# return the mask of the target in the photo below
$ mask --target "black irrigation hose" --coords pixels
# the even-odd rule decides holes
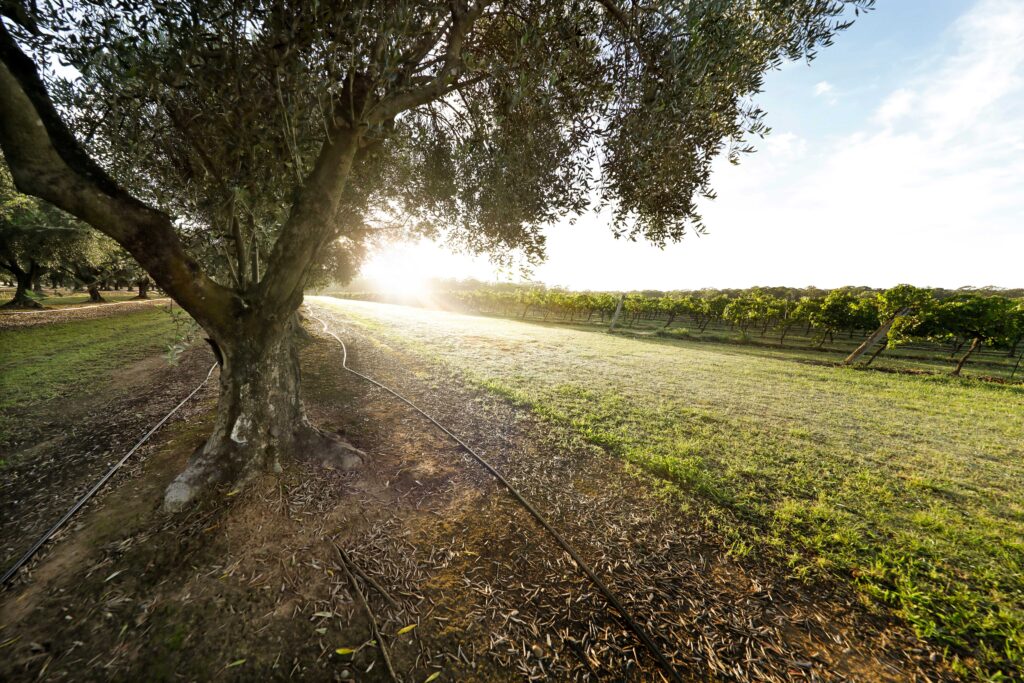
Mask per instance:
[[[80,498],[76,502],[50,529],[46,531],[20,559],[5,572],[0,580],[0,587],[6,586],[9,581],[58,530],[74,515],[155,432],[205,385],[217,365],[214,364],[200,384],[147,432],[134,446],[95,483],[91,489]]]
[[[495,468],[455,434],[410,400],[384,384],[347,366],[347,347],[340,337],[328,329],[326,322],[311,313],[311,317],[323,326],[323,330],[341,344],[343,355],[342,368],[386,391],[408,405],[450,437],[492,474],[556,541],[575,563],[577,567],[601,592],[609,604],[613,606],[627,626],[641,641],[669,678],[677,683],[683,683],[675,668],[647,633],[634,619],[614,594],[572,547],[551,525],[543,515]]]

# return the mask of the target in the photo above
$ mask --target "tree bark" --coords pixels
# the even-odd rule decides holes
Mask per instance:
[[[36,267],[32,277],[32,290],[39,298],[46,297],[42,287],[42,276],[45,271],[41,268]]]
[[[263,269],[255,256],[253,272],[264,275],[248,288],[233,289],[214,280],[185,248],[170,216],[142,202],[116,183],[85,150],[62,119],[33,60],[24,53],[4,23],[0,21],[0,145],[17,189],[48,201],[88,223],[123,246],[161,289],[169,294],[204,329],[223,358],[220,406],[211,438],[191,459],[187,469],[168,490],[165,499],[168,508],[178,507],[212,484],[247,478],[257,472],[278,470],[283,455],[311,455],[342,464],[350,463],[354,450],[310,427],[303,416],[299,396],[298,365],[291,332],[308,278],[324,245],[344,232],[342,198],[358,156],[373,148],[362,140],[367,128],[367,89],[356,97],[338,97],[347,107],[332,119],[312,170],[304,179]],[[452,71],[448,67],[431,89],[418,88],[391,99],[368,123],[377,125],[441,87],[442,95]],[[461,42],[452,53],[455,39],[449,36],[449,56],[459,53]],[[465,17],[480,15],[466,12],[457,24],[464,30]],[[89,286],[91,298],[99,297],[96,286]]]
[[[288,459],[306,460],[341,469],[351,469],[361,464],[364,455],[337,437],[317,430],[307,422],[299,394],[300,372],[296,340],[298,325],[294,316],[282,330],[271,327],[256,331],[249,325],[239,325],[244,331],[227,344],[215,346],[220,364],[220,396],[213,430],[206,442],[192,455],[186,468],[165,491],[164,509],[173,512],[220,484],[240,485],[262,473],[278,473]]]
[[[137,282],[138,288],[138,295],[134,298],[139,299],[149,299],[148,292],[150,285],[150,280],[147,278],[142,278]]]
[[[888,345],[888,341],[887,336],[885,342],[879,345],[878,349],[872,354],[865,366],[870,366],[877,357],[886,349]]]
[[[16,187],[22,192],[42,198],[88,223],[121,244],[155,280],[168,293],[205,328],[231,326],[236,295],[205,274],[197,260],[185,251],[169,216],[144,204],[118,185],[85,151],[68,128],[51,99],[35,64],[21,49],[4,24],[0,22],[0,144]]]
[[[37,301],[28,295],[28,293],[32,286],[32,272],[8,265],[4,267],[9,269],[15,277],[16,285],[16,291],[12,300],[3,305],[3,308],[33,308],[40,309],[44,307]]]
[[[961,357],[952,374],[955,376],[959,376],[962,369],[971,355],[973,354],[980,345],[981,339],[978,337],[974,337],[968,351]]]
[[[87,289],[89,294],[89,301],[92,303],[102,303],[106,301],[101,295],[99,289],[99,285],[95,283],[87,285]]]

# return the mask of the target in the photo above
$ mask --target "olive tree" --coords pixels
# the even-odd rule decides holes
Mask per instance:
[[[11,300],[3,305],[8,308],[42,308],[41,304],[28,294],[44,273],[61,273],[68,263],[78,258],[80,254],[87,252],[89,244],[97,237],[96,233],[70,216],[40,200],[20,193],[15,188],[6,167],[0,158],[0,268],[10,273],[15,278],[16,290]]]
[[[89,295],[89,301],[93,303],[101,303],[105,301],[100,292],[101,287],[109,288],[110,284],[120,282],[127,283],[141,277],[140,268],[131,256],[119,245],[107,236],[90,230],[73,250],[65,254],[56,267],[65,273],[79,286],[85,288]]]
[[[544,225],[597,204],[611,207],[615,234],[665,244],[703,226],[695,203],[708,194],[711,163],[723,151],[735,160],[764,129],[763,112],[752,102],[766,71],[788,59],[809,58],[873,0],[595,0],[394,0],[387,2],[256,0],[39,0],[30,4],[4,0],[0,38],[0,142],[19,189],[48,200],[113,238],[202,326],[222,358],[219,407],[213,431],[165,496],[167,507],[180,506],[211,485],[277,469],[297,453],[351,465],[351,452],[307,424],[299,397],[299,365],[292,332],[305,287],[331,248],[354,255],[345,262],[354,268],[362,244],[390,227],[443,237],[471,251],[542,258]]]

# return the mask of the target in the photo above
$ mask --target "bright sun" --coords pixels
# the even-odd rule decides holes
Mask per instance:
[[[403,299],[425,299],[430,297],[432,280],[461,279],[472,278],[483,281],[493,281],[497,274],[494,265],[482,256],[475,256],[454,252],[428,239],[421,239],[417,241],[393,243],[373,253],[361,268],[359,276],[371,282],[375,289]]]
[[[429,288],[429,281],[434,275],[431,266],[432,256],[430,248],[423,244],[400,244],[375,254],[364,265],[361,271],[362,275],[373,282],[384,292],[405,297],[418,296],[425,296]]]

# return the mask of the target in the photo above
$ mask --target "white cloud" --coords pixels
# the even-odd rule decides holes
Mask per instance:
[[[916,96],[915,91],[905,88],[899,88],[886,97],[876,111],[873,120],[883,125],[890,125],[911,112]]]
[[[819,286],[865,283],[883,285],[904,281],[947,286],[996,284],[1010,287],[1021,285],[1020,254],[1024,252],[1024,234],[1018,218],[1024,214],[1024,133],[1021,114],[1024,110],[1024,2],[1005,0],[982,0],[953,24],[947,38],[946,57],[927,72],[902,84],[885,96],[860,128],[835,140],[783,174],[758,164],[752,169],[760,182],[736,181],[743,167],[720,175],[719,200],[705,210],[710,223],[734,229],[737,224],[785,226],[787,248],[770,269],[761,269],[766,282],[785,278],[769,276],[789,263]],[[744,248],[754,254],[770,253],[771,242],[749,230]]]
[[[1024,4],[1018,0],[986,0],[957,20],[953,29],[960,47],[935,77],[923,98],[923,114],[930,131],[938,137],[952,136],[975,123],[984,112],[1009,94],[1020,91],[1024,66]]]
[[[943,36],[942,54],[926,72],[908,76],[876,101],[862,106],[861,123],[844,135],[805,138],[792,132],[775,133],[737,168],[722,163],[713,176],[718,199],[703,206],[711,239],[691,240],[660,253],[625,246],[615,251],[606,266],[622,275],[617,286],[684,287],[772,284],[835,286],[850,284],[889,286],[902,282],[938,286],[986,285],[1021,286],[1024,275],[1019,265],[1024,248],[1024,124],[1024,2],[988,0],[977,3]],[[591,286],[605,275],[586,270]]]
[[[1024,252],[1024,14],[1022,0],[982,0],[973,4],[931,48],[940,53],[919,71],[892,82],[875,100],[857,99],[873,73],[854,74],[847,68],[820,81],[795,107],[844,92],[843,110],[828,120],[825,134],[811,123],[821,110],[807,106],[807,127],[774,132],[737,167],[717,161],[713,182],[719,198],[702,206],[711,233],[708,239],[687,238],[682,244],[659,250],[646,244],[612,240],[608,232],[608,216],[587,216],[574,227],[562,223],[547,231],[550,261],[536,271],[538,280],[575,287],[607,289],[722,287],[774,284],[833,286],[848,284],[889,286],[902,282],[938,286],[987,285],[1024,286],[1021,256]]]
[[[807,140],[792,132],[776,132],[766,137],[760,146],[762,151],[775,162],[788,163],[801,158],[806,154],[808,145]]]
[[[830,106],[836,104],[838,100],[834,86],[827,81],[823,80],[814,85],[814,97],[823,98]]]

